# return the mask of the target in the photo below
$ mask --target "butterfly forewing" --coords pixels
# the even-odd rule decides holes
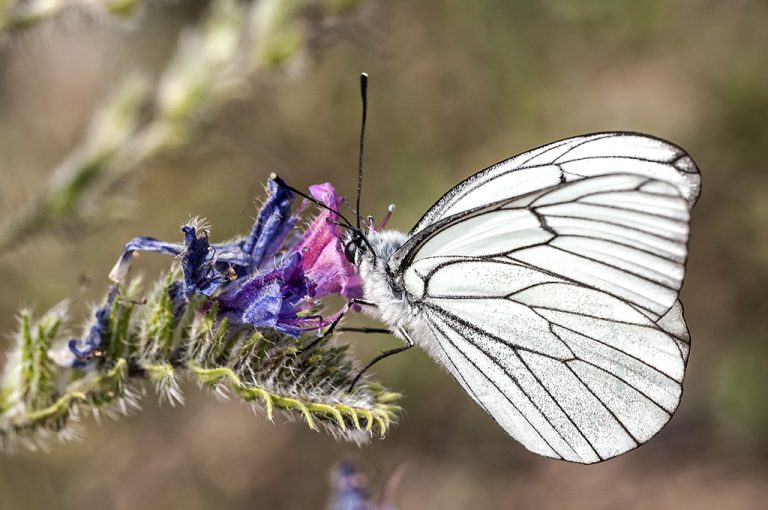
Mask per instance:
[[[558,141],[508,159],[492,166],[470,177],[455,187],[428,210],[411,232],[415,234],[443,219],[482,206],[559,184],[593,176],[620,173],[636,174],[671,183],[691,207],[700,193],[700,176],[695,164],[685,151],[670,142],[647,135],[629,132],[608,132],[580,136]]]

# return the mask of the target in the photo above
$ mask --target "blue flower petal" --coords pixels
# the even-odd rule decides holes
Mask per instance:
[[[151,252],[159,252],[174,256],[178,256],[184,249],[184,245],[164,242],[151,237],[136,237],[127,243],[118,261],[109,274],[110,279],[115,282],[120,283],[124,282],[127,275],[134,252],[138,251]]]
[[[277,267],[265,273],[259,274],[242,284],[237,290],[223,294],[218,298],[219,312],[236,322],[262,328],[269,328],[296,337],[300,335],[306,322],[305,318],[299,315],[305,308],[305,300],[313,295],[313,287],[301,268],[301,253],[293,252]]]
[[[267,185],[269,195],[260,210],[251,232],[243,245],[242,251],[251,257],[251,269],[261,268],[264,260],[278,251],[286,237],[296,224],[297,218],[291,214],[291,208],[294,196],[293,192],[280,185],[274,180],[270,179]]]

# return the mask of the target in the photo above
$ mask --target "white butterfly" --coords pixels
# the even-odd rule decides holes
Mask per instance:
[[[685,272],[690,212],[700,193],[700,174],[690,155],[672,143],[647,135],[628,132],[605,132],[565,139],[507,159],[464,180],[433,205],[409,233],[377,230],[370,219],[367,233],[337,213],[350,231],[344,250],[348,260],[357,266],[363,282],[364,300],[355,300],[368,314],[390,326],[388,330],[345,328],[354,331],[390,331],[406,342],[405,346],[378,355],[358,374],[385,357],[419,344],[454,376],[472,398],[512,436],[531,451],[550,457],[581,463],[595,463],[620,455],[646,442],[668,422],[680,402],[690,340],[678,297]],[[367,75],[361,77],[363,112],[357,206],[360,211]],[[331,335],[339,319],[325,333]]]
[[[688,154],[669,142],[638,133],[612,132],[574,137],[535,149],[504,161],[471,176],[443,196],[407,234],[370,228],[366,235],[353,232],[346,247],[347,257],[357,265],[363,281],[366,312],[388,325],[407,344],[397,352],[415,344],[422,347],[458,380],[470,396],[514,438],[532,451],[549,457],[592,464],[624,453],[646,442],[666,424],[679,404],[690,340],[678,295],[684,278],[690,211],[700,192],[700,174]]]

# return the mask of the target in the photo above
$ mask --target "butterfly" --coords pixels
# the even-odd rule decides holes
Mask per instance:
[[[362,277],[364,299],[354,302],[405,342],[402,347],[383,353],[366,366],[417,344],[449,371],[472,398],[512,437],[531,451],[548,457],[586,464],[599,462],[632,450],[649,440],[669,421],[679,404],[691,342],[679,296],[685,272],[690,212],[700,193],[700,172],[690,156],[678,146],[650,135],[628,132],[604,132],[564,139],[504,160],[469,177],[442,196],[407,233],[369,228],[352,227],[343,251]],[[362,182],[362,149],[366,104],[366,77],[362,77],[363,107],[359,186]]]

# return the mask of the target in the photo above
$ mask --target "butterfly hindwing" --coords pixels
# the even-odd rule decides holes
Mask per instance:
[[[680,399],[689,339],[678,300],[687,252],[689,202],[675,185],[637,173],[587,177],[461,211],[424,228],[393,257],[396,269],[403,274],[403,287],[437,345],[438,356],[470,394],[510,434],[534,452],[585,464],[600,461],[631,450],[651,438],[670,418]]]

